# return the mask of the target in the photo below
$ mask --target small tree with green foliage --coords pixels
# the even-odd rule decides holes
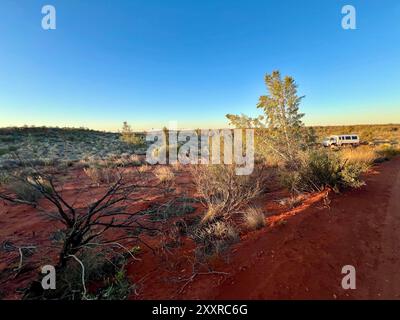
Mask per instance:
[[[303,149],[310,141],[313,136],[304,126],[302,119],[304,114],[299,111],[300,103],[304,97],[297,94],[297,85],[292,77],[287,76],[282,79],[281,75],[279,71],[275,71],[265,76],[265,82],[269,95],[264,95],[259,98],[257,108],[262,109],[265,114],[256,118],[252,118],[244,115],[234,115],[228,114],[227,116],[231,124],[239,128],[257,128],[256,142],[259,146],[258,150],[262,149],[272,152],[279,157],[287,164],[293,166],[296,162],[298,156],[298,152]]]
[[[123,124],[123,127],[121,133],[121,140],[127,143],[132,144],[136,146],[142,146],[144,145],[144,141],[143,137],[142,137],[133,131],[130,125],[125,121]]]

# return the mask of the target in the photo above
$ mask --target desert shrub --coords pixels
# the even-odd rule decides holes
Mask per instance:
[[[115,275],[113,281],[110,281],[107,287],[102,290],[100,294],[100,298],[108,300],[123,300],[127,299],[129,295],[132,291],[133,286],[132,285],[126,276],[125,269],[121,268]]]
[[[174,179],[174,174],[170,168],[166,166],[160,166],[162,167],[158,167],[154,172],[155,176],[157,177],[160,182],[165,183],[163,182],[168,182]]]
[[[129,144],[131,144],[135,146],[140,147],[145,145],[145,141],[144,136],[138,134],[134,132],[133,131],[130,125],[126,122],[124,122],[121,134],[121,140]]]
[[[154,204],[145,210],[140,212],[141,215],[149,215],[152,221],[166,221],[173,217],[183,216],[194,212],[196,208],[189,203],[190,202],[174,200],[161,204]]]
[[[115,182],[120,178],[120,175],[117,170],[112,168],[106,167],[105,168],[99,167],[89,167],[83,169],[85,173],[92,181],[93,182],[97,184],[104,184],[102,183],[109,184]]]
[[[217,221],[210,223],[206,224],[202,224],[193,231],[190,236],[196,242],[197,246],[196,251],[196,255],[199,259],[203,259],[214,255],[218,256],[228,249],[231,245],[239,241],[239,235],[237,231],[233,225],[227,222],[221,221]]]
[[[292,209],[298,206],[303,202],[304,198],[304,196],[300,195],[292,195],[292,196],[279,200],[278,203],[283,206],[288,207],[291,209]]]
[[[355,163],[344,163],[341,169],[339,177],[340,177],[339,184],[338,182],[338,187],[341,187],[358,188],[366,184],[365,183],[365,182],[360,179],[361,174],[367,171],[369,167],[364,164],[364,163],[357,162]]]
[[[246,227],[250,230],[255,230],[263,228],[266,224],[265,217],[264,213],[258,208],[254,207],[248,207],[243,216],[243,221]]]
[[[15,181],[9,184],[8,188],[9,190],[16,194],[19,199],[30,202],[35,202],[41,198],[42,196],[40,192],[30,185],[20,181]]]
[[[207,205],[207,209],[203,216],[201,221],[203,222],[207,222],[211,221],[220,216],[223,215],[224,211],[224,207],[223,203],[214,203],[212,202]]]
[[[155,169],[154,174],[157,178],[160,184],[164,191],[164,193],[167,193],[171,191],[174,184],[175,176],[173,172],[170,167],[166,166],[160,166]]]
[[[146,164],[143,165],[138,167],[138,172],[141,173],[145,173],[150,171],[151,167],[150,165]]]
[[[138,166],[142,165],[142,161],[138,155],[132,155],[128,157],[125,162],[125,165]]]
[[[133,155],[126,155],[116,156],[110,157],[104,161],[103,162],[103,166],[106,167],[120,167],[137,166],[141,166],[142,162],[139,156],[135,154]]]
[[[253,199],[260,194],[262,188],[260,178],[257,174],[246,176],[242,176],[236,175],[235,166],[231,165],[202,165],[192,168],[192,174],[197,191],[201,198],[202,203],[206,206],[208,210],[206,214],[203,218],[203,222],[211,221],[216,218],[221,217],[228,219],[236,213]]]
[[[377,150],[377,154],[388,159],[390,159],[398,155],[400,155],[400,148],[390,145],[386,145]]]
[[[96,246],[102,249],[96,252],[102,253],[104,246],[120,243],[119,241],[128,239],[140,241],[139,234],[134,234],[135,228],[142,227],[137,217],[128,211],[127,201],[133,201],[131,195],[142,187],[128,179],[123,174],[116,182],[106,186],[102,194],[89,199],[86,205],[74,198],[70,204],[68,199],[64,198],[63,185],[65,176],[56,175],[57,169],[53,170],[33,167],[26,167],[22,171],[10,173],[10,177],[15,181],[20,181],[40,192],[41,196],[45,197],[50,207],[41,208],[42,211],[53,219],[61,222],[62,228],[52,240],[54,241],[52,248],[58,248],[58,256],[55,267],[57,276],[68,278],[73,276],[73,272],[67,271],[77,262],[83,271],[94,269],[90,266],[82,268],[82,263],[84,251],[89,247]],[[1,189],[0,194],[0,199],[16,205],[33,203],[28,201],[24,201],[16,195]],[[40,280],[33,283],[27,294],[44,298]],[[66,289],[60,293],[65,291],[69,300],[71,295],[66,292],[72,293],[72,299],[80,296],[78,287],[78,293],[74,296],[76,281],[66,281]],[[86,292],[84,278],[81,282],[83,290],[81,298],[85,298]],[[84,178],[82,189],[91,187]],[[61,288],[63,281],[57,281],[57,288]],[[81,278],[86,277],[86,272],[80,272]],[[117,265],[115,261],[111,261],[111,265]],[[73,283],[69,291],[67,285]],[[45,183],[49,183],[50,189],[46,187]],[[35,172],[27,175],[23,172]],[[119,232],[109,232],[114,229]],[[109,261],[108,256],[103,259]],[[47,223],[54,224],[53,220]],[[50,290],[44,290],[50,294]],[[87,275],[92,274],[87,271]]]
[[[283,172],[283,178],[285,183],[292,191],[301,192],[306,192],[319,191],[327,187],[337,190],[348,187],[353,188],[357,188],[363,185],[364,183],[359,176],[369,168],[365,163],[357,162],[349,162],[340,158],[340,156],[336,153],[324,150],[315,150],[304,153],[296,171]]]
[[[75,257],[81,262],[79,262],[71,256],[65,268],[57,269],[56,290],[41,290],[33,291],[31,288],[26,291],[24,299],[46,299],[69,300],[96,300],[100,299],[109,300],[119,300],[126,299],[132,290],[133,286],[127,278],[125,272],[126,257],[121,254],[117,254],[107,257],[108,250],[96,250],[88,249],[83,251]],[[90,285],[96,283],[95,289]]]
[[[28,175],[23,172],[19,172],[20,176],[17,180],[17,178],[5,175],[3,178],[7,183],[7,189],[14,193],[18,198],[24,201],[35,203],[43,196],[39,189],[42,188],[45,192],[50,193],[52,192],[52,188],[50,184],[44,179],[40,176],[32,175]]]

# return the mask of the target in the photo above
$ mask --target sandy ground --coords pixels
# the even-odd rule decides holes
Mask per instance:
[[[141,261],[132,261],[127,267],[128,275],[138,286],[131,299],[369,299],[400,299],[400,209],[400,157],[374,168],[365,178],[366,186],[356,190],[350,190],[338,195],[324,192],[311,196],[299,207],[289,210],[278,205],[276,200],[288,195],[278,190],[265,194],[258,202],[269,214],[267,227],[259,231],[241,234],[241,241],[232,247],[228,257],[209,262],[212,269],[225,274],[200,274],[187,281],[192,275],[193,245],[191,241],[183,239],[182,245],[166,255],[156,255],[145,249],[140,256]],[[0,203],[0,244],[9,241],[17,245],[48,243],[55,227],[27,206],[17,207]],[[19,291],[37,274],[35,263],[43,260],[44,252],[50,261],[53,256],[44,246],[31,259],[31,271],[16,275],[11,269],[18,266],[18,253],[0,250],[0,270],[4,277],[0,277],[0,292],[3,298],[16,299],[20,297]],[[356,268],[357,290],[344,290],[341,286],[342,277],[341,270],[344,265],[352,265]],[[181,183],[180,188],[186,191],[190,190],[190,179],[184,173],[179,178]],[[194,215],[202,213],[202,208],[198,207]]]

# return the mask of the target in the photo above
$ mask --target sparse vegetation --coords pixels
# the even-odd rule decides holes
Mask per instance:
[[[127,278],[125,265],[127,257],[135,260],[140,251],[135,244],[143,243],[173,270],[185,259],[193,263],[193,274],[187,278],[181,276],[177,281],[185,281],[183,288],[198,275],[225,274],[212,271],[208,259],[223,256],[232,245],[240,240],[239,229],[242,233],[265,228],[267,220],[271,227],[287,224],[291,212],[283,217],[266,217],[261,208],[253,206],[259,203],[261,193],[269,188],[281,191],[277,201],[281,206],[280,211],[294,208],[302,204],[308,193],[328,188],[338,191],[348,188],[358,188],[364,184],[360,176],[374,163],[388,160],[400,154],[395,140],[399,138],[400,126],[305,127],[299,107],[303,98],[297,94],[297,85],[292,77],[282,78],[278,71],[265,77],[268,94],[260,97],[258,107],[265,115],[255,118],[227,114],[229,121],[238,128],[254,128],[256,141],[255,171],[249,176],[236,175],[236,165],[188,165],[197,192],[193,196],[191,186],[186,186],[186,170],[181,164],[148,166],[141,155],[146,146],[143,134],[135,132],[125,121],[121,134],[104,133],[83,129],[25,128],[0,130],[0,167],[7,169],[0,172],[0,199],[13,204],[31,205],[33,210],[62,224],[63,228],[52,234],[51,244],[59,248],[57,266],[57,291],[37,292],[31,286],[26,293],[26,298],[51,299],[125,299],[137,289]],[[363,138],[363,145],[355,148],[322,149],[315,143],[329,133],[355,132]],[[19,267],[11,269],[21,273],[35,247],[14,246],[20,253]],[[121,246],[120,241],[134,241],[124,253],[107,251],[99,248],[114,242]],[[144,233],[157,243],[155,249],[147,245],[139,236]],[[80,172],[67,182],[69,175],[65,172],[70,168]],[[169,155],[168,144],[153,152]],[[185,257],[173,257],[184,245]],[[82,201],[76,198],[83,192],[88,196]],[[165,127],[164,132],[168,137],[170,133]],[[195,242],[187,246],[189,238]],[[185,183],[178,181],[184,175]],[[203,208],[195,203],[201,201]],[[160,197],[160,188],[165,196]],[[265,180],[273,176],[274,181]],[[146,193],[150,189],[158,191]],[[186,194],[179,193],[184,188]],[[34,248],[28,252],[26,248]]]

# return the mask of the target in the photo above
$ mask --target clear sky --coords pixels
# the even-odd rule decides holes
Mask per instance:
[[[276,69],[295,78],[299,85],[300,93],[306,95],[302,105],[306,124],[311,125],[400,122],[400,0],[394,0],[200,0],[113,0],[0,0],[0,126],[20,125],[79,126],[108,130],[117,130],[125,119],[136,129],[159,128],[175,120],[181,128],[211,128],[227,126],[226,113],[257,114],[256,104],[259,96],[265,93],[264,74]],[[57,30],[44,31],[41,27],[41,7],[47,4],[54,5],[57,11]],[[341,7],[346,4],[353,4],[357,11],[357,30],[343,30],[341,26]]]

